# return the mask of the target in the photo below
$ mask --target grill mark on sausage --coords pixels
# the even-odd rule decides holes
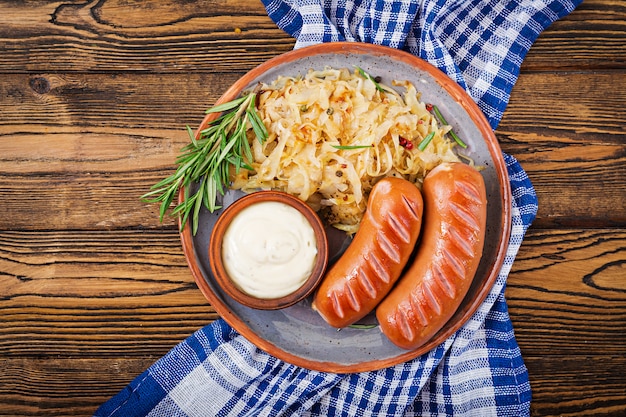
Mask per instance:
[[[389,284],[391,280],[391,277],[387,268],[385,268],[382,262],[378,258],[375,253],[370,253],[368,258],[367,263],[375,275],[379,277],[384,283]]]
[[[467,200],[480,204],[481,198],[481,194],[478,189],[477,186],[469,182],[467,182],[467,178],[463,179],[465,180],[460,180],[455,183],[455,190]]]
[[[442,306],[442,302],[435,294],[431,287],[433,280],[425,280],[423,286],[423,291],[424,300],[428,307],[438,315],[442,312],[443,308]]]
[[[408,312],[401,308],[399,308],[395,315],[395,319],[399,330],[403,337],[409,340],[413,340],[413,331],[412,327],[409,322]]]
[[[403,314],[410,315],[416,320],[424,327],[428,321],[427,316],[424,310],[423,301],[423,295],[422,290],[424,290],[420,287],[410,294],[409,301],[409,307],[406,311],[402,309]],[[412,329],[406,333],[411,335],[410,339],[414,338],[412,337],[413,333]]]
[[[445,247],[442,251],[442,264],[446,264],[450,267],[448,271],[450,275],[445,274],[447,280],[465,280],[466,271],[465,266],[463,262],[456,253],[453,252],[449,247]],[[450,276],[453,274],[454,276]]]
[[[344,295],[347,301],[351,308],[355,311],[360,311],[361,307],[361,303],[360,303],[358,295],[357,296],[356,291],[353,287],[353,285],[357,284],[358,279],[351,279],[347,281],[344,290]]]
[[[460,253],[469,259],[474,258],[474,250],[472,244],[472,238],[471,233],[467,233],[465,229],[463,235],[456,227],[449,225],[447,231],[449,241],[446,247],[449,252],[451,250],[450,246],[456,247]]]
[[[376,297],[377,293],[374,284],[367,274],[364,269],[360,268],[358,271],[358,275],[357,278],[359,283],[361,287],[370,298],[373,299]]]
[[[406,243],[410,242],[410,231],[406,222],[403,222],[401,216],[399,217],[392,214],[388,214],[387,221],[389,225],[389,230],[393,232],[397,236],[399,237],[402,242]]]
[[[339,296],[336,291],[334,291],[330,294],[329,294],[332,304],[333,311],[335,312],[338,317],[342,318],[346,315],[342,307],[341,301],[339,298]]]
[[[437,282],[448,298],[453,299],[456,293],[456,287],[453,280],[449,279],[443,271],[440,263],[435,263],[432,268],[432,272],[434,281]]]
[[[398,250],[397,245],[394,245],[390,237],[385,233],[377,233],[376,238],[376,242],[380,250],[390,259],[396,264],[400,263],[401,259],[400,254]],[[397,230],[394,226],[393,230],[395,231]]]
[[[461,224],[466,228],[471,230],[473,232],[477,232],[479,229],[478,221],[476,217],[467,207],[473,204],[479,204],[472,200],[465,199],[462,206],[460,203],[451,202],[447,208],[452,216]]]
[[[407,210],[409,214],[414,218],[412,219],[419,219],[419,210],[416,204],[413,200],[409,199],[404,195],[402,195],[402,200],[404,204],[404,206]]]

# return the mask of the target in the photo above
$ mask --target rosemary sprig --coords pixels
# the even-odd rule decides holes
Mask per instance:
[[[140,197],[143,201],[151,203],[160,203],[160,220],[161,222],[181,188],[185,188],[183,201],[174,207],[171,214],[181,218],[180,226],[182,230],[191,215],[192,233],[196,235],[200,210],[203,205],[212,212],[220,208],[217,204],[218,193],[223,195],[229,182],[230,168],[234,167],[238,172],[241,168],[252,169],[246,161],[252,161],[252,154],[246,132],[250,125],[261,144],[268,138],[268,132],[256,110],[256,92],[251,92],[237,99],[209,108],[206,113],[222,113],[200,132],[197,139],[190,127],[186,126],[191,142],[181,149],[181,153],[176,160],[178,167],[175,173],[152,186],[151,191]],[[197,191],[191,193],[191,183],[198,183]]]

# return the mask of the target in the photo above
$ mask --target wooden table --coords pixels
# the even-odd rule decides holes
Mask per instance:
[[[159,224],[156,206],[144,204],[137,198],[172,169],[175,156],[187,140],[184,125],[198,126],[204,112],[236,78],[265,60],[292,49],[295,41],[276,27],[258,1],[225,0],[173,2],[78,1],[0,2],[0,349],[0,415],[41,416],[87,415],[189,334],[218,317],[197,288],[185,262],[174,220]],[[626,13],[624,1],[588,0],[567,18],[557,22],[541,35],[528,54],[504,117],[496,133],[504,151],[517,157],[532,179],[539,198],[539,214],[525,240],[508,281],[507,296],[515,331],[531,377],[533,416],[622,415],[626,412]]]

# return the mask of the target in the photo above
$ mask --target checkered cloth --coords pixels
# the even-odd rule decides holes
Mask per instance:
[[[339,374],[310,371],[284,362],[261,351],[221,320],[206,326],[187,338],[96,411],[96,416],[403,416],[411,415],[506,416],[528,416],[531,397],[528,374],[515,339],[504,296],[506,280],[525,233],[536,215],[537,201],[533,186],[514,157],[504,154],[513,194],[511,238],[504,264],[490,294],[467,324],[442,344],[423,356],[402,364],[372,372]],[[376,43],[406,50],[434,64],[465,88],[483,111],[495,130],[506,106],[523,58],[538,35],[551,23],[572,11],[581,0],[533,0],[511,1],[489,0],[424,0],[420,2],[405,0],[262,0],[269,15],[281,28],[297,39],[296,48],[311,44],[343,40]]]

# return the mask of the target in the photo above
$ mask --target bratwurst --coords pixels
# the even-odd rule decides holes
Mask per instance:
[[[370,313],[389,292],[398,279],[410,257],[420,232],[423,210],[423,202],[420,190],[414,184],[402,178],[388,177],[381,180],[374,185],[368,198],[367,208],[358,231],[346,251],[328,271],[314,297],[313,306],[327,323],[334,327],[341,328],[353,324]]]
[[[414,259],[395,287],[379,305],[375,313],[382,332],[397,346],[410,350],[416,349],[428,341],[454,314],[468,291],[481,259],[485,236],[487,202],[485,185],[482,175],[474,168],[462,163],[442,163],[425,176],[422,191],[425,205],[424,212],[424,223],[421,240]]]

